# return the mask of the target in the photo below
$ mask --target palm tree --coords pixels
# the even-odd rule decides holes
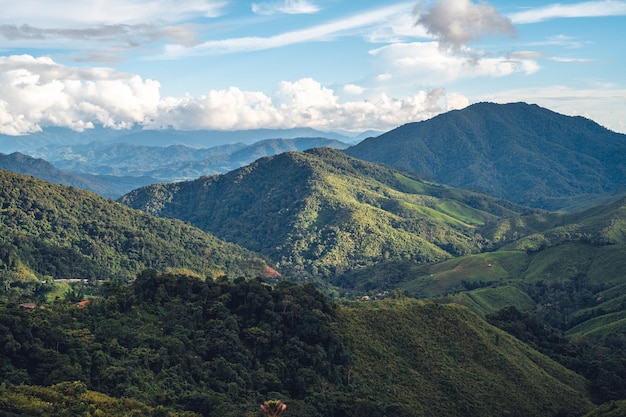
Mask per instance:
[[[270,400],[265,402],[261,407],[262,411],[264,412],[267,417],[280,417],[285,410],[287,406],[279,400]]]

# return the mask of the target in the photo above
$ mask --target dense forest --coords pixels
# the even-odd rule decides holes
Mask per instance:
[[[5,296],[0,304],[0,370],[4,381],[0,387],[0,406],[7,415],[102,415],[259,416],[261,403],[275,398],[289,405],[287,415],[310,416],[417,416],[498,415],[503,409],[516,416],[543,415],[580,415],[593,409],[586,392],[584,379],[488,324],[467,309],[402,298],[375,303],[335,304],[312,286],[282,282],[273,286],[258,278],[214,279],[144,270],[130,285],[117,281],[102,284],[96,296],[79,305],[67,297],[35,306],[18,304]]]

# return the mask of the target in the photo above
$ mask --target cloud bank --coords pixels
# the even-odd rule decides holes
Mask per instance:
[[[19,135],[37,131],[46,126],[61,126],[81,131],[97,124],[116,129],[123,129],[138,125],[153,129],[171,127],[184,130],[201,129],[229,130],[236,129],[310,127],[322,130],[338,129],[360,131],[371,129],[386,130],[407,122],[426,119],[444,111],[465,107],[469,102],[464,96],[448,94],[444,90],[420,91],[411,97],[396,100],[382,93],[365,99],[342,101],[334,91],[309,78],[291,82],[281,82],[270,96],[261,92],[243,91],[235,87],[222,90],[213,90],[202,96],[161,97],[159,82],[105,68],[73,68],[56,63],[51,58],[23,56],[0,57],[0,134]],[[363,92],[356,85],[348,85],[347,90]]]

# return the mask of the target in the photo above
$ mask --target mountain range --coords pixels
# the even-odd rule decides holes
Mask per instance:
[[[318,137],[300,137],[285,139],[267,139],[248,144],[241,142],[205,148],[196,148],[185,145],[170,145],[166,146],[148,145],[141,145],[125,142],[91,142],[87,144],[65,145],[51,145],[29,152],[31,156],[47,160],[57,168],[66,172],[97,175],[129,176],[154,178],[154,182],[170,182],[188,179],[194,179],[204,175],[224,173],[249,164],[262,157],[269,156],[288,151],[302,151],[317,147],[329,147],[337,149],[346,149],[348,144],[337,140]]]
[[[565,116],[537,106],[524,103],[499,104],[489,103],[478,103],[461,110],[447,112],[426,121],[406,124],[377,137],[367,139],[345,151],[348,155],[369,161],[382,163],[413,171],[424,178],[461,188],[479,191],[523,205],[553,210],[590,202],[609,193],[623,192],[626,188],[626,135],[613,132],[585,118]]]
[[[196,148],[208,148],[240,142],[246,144],[251,144],[258,141],[277,138],[290,139],[301,137],[322,137],[348,143],[357,142],[363,138],[377,135],[383,132],[368,131],[355,134],[347,133],[324,132],[308,128],[278,129],[265,129],[230,131],[197,130],[193,131],[183,131],[170,129],[160,130],[144,130],[139,127],[135,127],[129,130],[123,129],[118,130],[99,126],[78,132],[68,128],[54,127],[45,127],[40,131],[25,135],[15,136],[0,134],[0,152],[7,153],[19,152],[26,153],[50,146],[84,145],[93,142],[109,142],[124,143],[141,146],[156,146],[165,147],[173,145],[181,145]]]
[[[288,403],[288,412],[304,416],[500,416],[617,416],[626,411],[626,256],[626,198],[619,196],[624,190],[624,137],[579,117],[571,118],[531,105],[482,103],[423,122],[410,124],[342,150],[325,147],[277,152],[291,142],[265,141],[258,159],[234,169],[189,180],[146,185],[130,192],[115,202],[94,193],[0,170],[0,371],[5,381],[0,387],[0,408],[11,415],[137,414],[194,416],[209,415],[237,416],[258,413],[258,404],[273,397]],[[140,155],[153,149],[109,142],[106,164],[133,166],[122,157],[158,164],[164,156]],[[28,164],[36,175],[55,171],[44,161],[14,153],[4,160],[15,169]],[[196,153],[180,145],[163,150],[190,159]],[[56,283],[58,278],[80,278],[81,284]],[[363,158],[387,160],[374,163],[351,155],[363,151]],[[436,180],[448,170],[447,183]]]

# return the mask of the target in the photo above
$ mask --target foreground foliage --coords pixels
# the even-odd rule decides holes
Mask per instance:
[[[56,302],[29,311],[7,300],[0,304],[0,371],[5,382],[0,388],[0,403],[16,415],[48,416],[51,409],[62,415],[75,413],[149,415],[259,416],[261,404],[272,398],[289,405],[284,415],[323,417],[414,416],[500,415],[503,408],[513,415],[580,415],[592,407],[586,397],[584,380],[499,330],[490,326],[467,309],[406,299],[336,306],[311,285],[301,286],[285,282],[272,287],[258,279],[215,280],[146,270],[130,285],[112,283],[104,286],[100,296],[80,310],[74,303]]]

